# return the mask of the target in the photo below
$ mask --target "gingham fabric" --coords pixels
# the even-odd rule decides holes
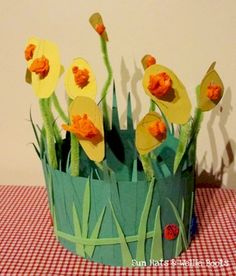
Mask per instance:
[[[199,229],[198,234],[188,250],[173,261],[159,266],[127,268],[107,266],[89,261],[72,254],[60,245],[55,238],[53,232],[47,202],[46,188],[38,187],[0,186],[0,275],[61,275],[100,275],[104,276],[121,275],[125,276],[138,275],[182,275],[217,275],[236,275],[236,194],[234,190],[214,189],[197,189],[196,194],[196,204],[195,208],[198,219],[198,223]]]

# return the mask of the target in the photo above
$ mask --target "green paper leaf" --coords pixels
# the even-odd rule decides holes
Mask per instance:
[[[190,245],[191,237],[191,231],[190,233],[191,228],[191,224],[193,212],[194,200],[194,194],[192,191],[191,198],[190,212],[189,215],[189,226],[188,237],[188,241]]]
[[[37,130],[33,121],[32,117],[31,108],[30,111],[30,122],[33,129],[33,130],[36,140],[38,144],[38,146],[40,146],[40,142]]]
[[[189,122],[181,126],[181,131],[180,131],[178,147],[177,146],[176,154],[174,162],[174,174],[175,174],[183,157],[186,150],[190,135],[191,131],[191,121],[189,121]]]
[[[101,213],[97,222],[90,237],[90,239],[97,239],[97,237],[98,237],[101,226],[105,211],[106,207],[105,206]],[[86,246],[85,248],[86,254],[90,257],[92,257],[95,247],[95,245],[93,246]]]
[[[136,260],[140,261],[144,261],[145,259],[145,241],[146,237],[147,225],[148,217],[152,200],[153,191],[155,179],[153,178],[150,183],[145,203],[141,216],[138,232],[138,237],[136,255]]]
[[[73,217],[73,221],[75,236],[79,238],[81,238],[81,229],[78,215],[77,214],[76,208],[74,202],[72,206]],[[83,245],[76,243],[76,253],[81,256],[84,257],[85,257]]]
[[[87,238],[88,230],[89,217],[90,209],[90,179],[88,178],[87,182],[86,182],[84,194],[83,199],[83,207],[82,224],[82,236],[83,238]]]
[[[132,263],[132,257],[129,250],[125,237],[118,221],[115,214],[114,210],[112,206],[112,204],[110,201],[110,205],[112,213],[116,226],[117,230],[120,240],[121,252],[122,256],[123,266],[130,267]]]
[[[162,233],[160,215],[160,206],[157,207],[157,208],[154,227],[154,231],[152,243],[151,250],[151,259],[158,260],[159,260],[163,259],[163,255],[162,238]]]
[[[182,240],[182,236],[181,238],[180,232],[177,238],[176,243],[175,257],[179,256],[183,249]],[[184,198],[182,198],[181,216],[182,222],[184,219],[184,213],[185,205]]]
[[[183,240],[185,249],[187,249],[188,245],[187,240],[185,228],[184,224],[179,214],[177,209],[173,203],[168,197],[167,200],[170,204],[172,208],[179,225],[181,235],[182,235]]]

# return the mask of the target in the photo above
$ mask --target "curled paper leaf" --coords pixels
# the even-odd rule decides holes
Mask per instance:
[[[76,97],[74,101],[71,104],[69,110],[71,125],[63,125],[63,128],[68,131],[75,134],[79,142],[86,153],[91,160],[99,162],[103,160],[105,152],[104,139],[104,134],[102,114],[100,110],[96,104],[93,100],[87,97]]]
[[[224,92],[224,88],[223,83],[218,74],[214,69],[210,70],[213,67],[210,67],[207,73],[203,79],[200,86],[200,91],[198,95],[197,94],[198,102],[198,107],[203,111],[208,111],[212,109],[218,104],[222,97]]]
[[[96,96],[97,89],[95,76],[91,69],[91,68],[88,63],[88,62],[81,58],[75,58],[66,73],[65,80],[65,85],[68,96],[72,99],[74,99],[78,96],[82,96],[87,97],[94,99]]]
[[[166,138],[166,129],[164,121],[163,121],[161,116],[156,112],[149,112],[138,124],[136,129],[135,142],[136,147],[139,153],[143,155],[151,151],[160,145]]]
[[[191,107],[191,103],[188,96],[187,92],[183,84],[171,70],[161,65],[154,64],[146,69],[143,80],[143,86],[146,93],[159,107],[166,117],[171,123],[183,124],[187,122],[190,117]]]
[[[99,35],[106,41],[108,41],[108,37],[105,26],[103,22],[103,20],[100,14],[98,13],[94,13],[89,19],[89,21],[92,26]]]
[[[51,96],[55,89],[59,79],[61,72],[61,68],[59,52],[57,46],[53,43],[49,41],[37,39],[38,38],[30,38],[25,49],[25,58],[27,61],[28,70],[28,74],[26,79],[27,83],[31,81],[34,91],[39,98],[47,98]],[[32,74],[30,79],[29,72]]]

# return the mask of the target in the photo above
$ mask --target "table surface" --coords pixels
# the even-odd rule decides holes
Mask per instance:
[[[71,253],[60,245],[54,237],[47,201],[46,191],[44,187],[40,187],[0,186],[0,275],[83,275],[127,275],[211,275],[236,275],[236,193],[232,190],[206,188],[206,189],[196,189],[196,201],[195,210],[198,217],[198,233],[187,252],[182,253],[182,255],[165,265],[146,267],[125,268],[108,266],[88,261]]]

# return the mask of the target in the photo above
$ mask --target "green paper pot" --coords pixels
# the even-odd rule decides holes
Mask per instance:
[[[69,174],[61,171],[52,169],[46,162],[42,161],[48,194],[50,209],[54,224],[54,232],[61,244],[70,251],[87,259],[100,263],[117,266],[148,266],[159,260],[166,260],[174,258],[187,249],[190,243],[190,227],[192,215],[194,196],[194,165],[184,165],[176,174],[171,173],[159,163],[154,167],[156,177],[149,183],[137,172],[137,161],[134,165],[132,179],[122,180],[117,180],[116,174],[108,170],[105,179],[100,179],[94,170],[89,177],[73,177]],[[176,224],[180,230],[178,236],[172,240],[167,240],[163,234],[164,227],[169,224]],[[158,173],[161,168],[163,173]]]

